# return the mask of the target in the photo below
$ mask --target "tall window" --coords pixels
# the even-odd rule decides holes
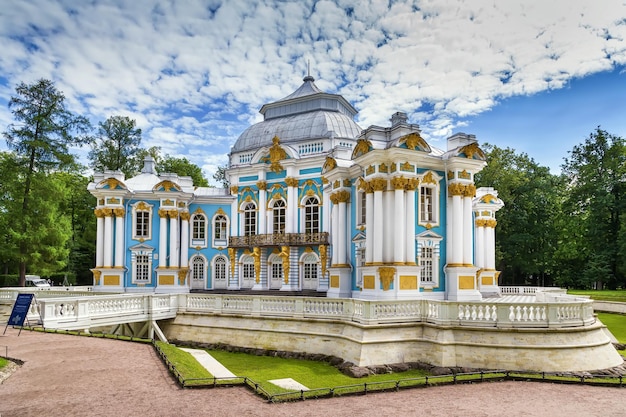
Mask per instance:
[[[279,280],[283,279],[283,270],[282,263],[280,262],[273,262],[271,265],[271,275],[272,280]]]
[[[358,197],[358,220],[360,225],[365,225],[366,223],[366,192],[362,191],[360,191]]]
[[[303,266],[304,272],[303,270],[304,281],[317,280],[318,276],[318,267],[317,258],[314,256],[307,256],[304,260]]]
[[[422,247],[421,250],[420,255],[421,277],[421,281],[427,283],[434,283],[434,252],[433,248],[429,247]]]
[[[200,256],[194,256],[192,263],[192,281],[196,282],[204,280],[205,274],[205,263],[204,259]]]
[[[228,221],[226,216],[221,214],[214,217],[213,228],[213,246],[219,247],[223,247],[227,246],[228,240]]]
[[[304,201],[305,219],[305,233],[310,234],[317,233],[320,231],[319,218],[319,207],[318,200],[314,197],[309,197]]]
[[[136,257],[135,269],[136,271],[135,280],[138,281],[148,282],[150,278],[150,256],[143,254],[137,254]]]
[[[286,212],[285,202],[282,200],[276,200],[273,205],[273,232],[275,233],[284,234],[285,230],[285,210]]]
[[[226,258],[222,256],[218,256],[215,260],[214,265],[214,277],[216,281],[225,281],[226,279],[226,269],[227,263]]]
[[[143,241],[151,239],[151,228],[152,206],[142,201],[132,206],[133,216],[133,226],[132,230],[133,234],[132,238],[138,240]]]
[[[429,187],[420,187],[420,222],[432,222],[436,219],[434,217],[433,200],[433,188]]]
[[[206,246],[206,219],[205,215],[199,213],[195,213],[192,219],[192,246]]]
[[[247,280],[254,280],[255,278],[254,262],[248,262],[247,263],[243,263],[243,277],[244,281]]]
[[[244,209],[244,236],[250,236],[256,234],[256,205],[253,203],[247,203]]]

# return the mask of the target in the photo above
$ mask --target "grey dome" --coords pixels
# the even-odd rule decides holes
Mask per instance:
[[[338,138],[355,139],[360,135],[362,130],[353,119],[357,112],[342,96],[322,92],[314,83],[313,77],[307,75],[302,86],[285,98],[263,106],[260,111],[264,115],[264,120],[247,128],[240,136],[232,148],[231,153],[271,146],[273,137],[278,136],[282,145],[311,139],[328,138]]]

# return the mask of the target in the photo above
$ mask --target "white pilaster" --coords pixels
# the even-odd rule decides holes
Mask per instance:
[[[406,225],[404,189],[398,185],[394,192],[394,229],[393,250],[393,260],[396,265],[405,263],[406,256],[405,255],[405,249],[406,239],[402,238],[406,235]]]
[[[373,262],[374,240],[374,195],[372,191],[367,189],[366,194],[366,245],[365,260],[366,264],[370,264]]]
[[[160,223],[159,232],[159,268],[163,268],[167,267],[167,210],[159,210]]]
[[[463,217],[462,221],[463,227],[463,258],[462,262],[465,266],[469,266],[473,265],[473,223],[472,200],[472,196],[463,196]]]
[[[181,246],[180,244],[181,250],[181,267],[187,268],[189,265],[189,257],[188,253],[189,245],[189,214],[190,213],[186,212],[181,214]]]
[[[104,217],[101,209],[96,209],[97,223],[97,230],[96,253],[96,268],[99,268],[103,266],[104,252]]]
[[[383,222],[384,224],[383,217],[384,216],[383,209],[384,206],[383,201],[383,190],[374,190],[374,234],[373,235],[374,243],[373,242],[374,250],[372,262],[376,264],[381,264],[383,261]]]
[[[449,256],[448,264],[458,265],[462,265],[463,245],[463,214],[462,199],[461,195],[452,195],[452,221],[450,226],[452,229],[452,243],[451,241],[452,250]]]
[[[176,269],[179,265],[178,238],[179,240],[178,231],[178,212],[175,210],[171,210],[169,214],[170,216],[170,251],[169,266]]]
[[[103,267],[112,267],[112,253],[113,239],[112,216],[113,214],[111,209],[106,209],[104,221],[104,239],[103,262]]]
[[[116,218],[115,223],[115,259],[114,263],[115,267],[122,268],[124,265],[124,261],[123,257],[124,253],[124,209],[119,208],[114,210]]]
[[[406,215],[406,228],[404,232],[406,244],[406,250],[405,263],[412,265],[414,265],[416,261],[416,252],[415,229],[415,190],[411,188],[406,191],[406,196],[405,201],[406,207],[405,211]]]
[[[342,265],[346,265],[346,238],[347,234],[346,225],[346,201],[340,201],[338,205],[338,235],[337,264]]]

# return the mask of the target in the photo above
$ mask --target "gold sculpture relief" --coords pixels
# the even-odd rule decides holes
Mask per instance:
[[[125,210],[122,208],[116,208],[112,210],[115,215],[115,217],[124,217],[125,213]]]
[[[420,183],[419,179],[417,178],[409,178],[406,183],[405,188],[407,191],[416,190],[418,187]]]
[[[471,180],[471,175],[467,170],[463,170],[463,171],[458,173],[458,177],[461,179]]]
[[[383,163],[379,165],[379,172],[382,173],[388,173],[388,166],[384,163]]]
[[[108,199],[108,204],[120,204],[121,202],[119,198],[113,197]]]
[[[455,178],[454,172],[452,171],[448,171],[447,174],[447,178],[450,180]]]
[[[329,182],[329,181],[326,177],[321,177],[322,183],[323,184],[328,184]]]
[[[104,216],[104,210],[101,208],[96,208],[95,210],[94,208],[94,213],[97,218],[103,218]]]
[[[185,212],[181,212],[180,215],[181,220],[185,221],[189,221],[190,217],[190,213],[187,211],[183,211]]]
[[[465,154],[468,159],[475,159],[474,157],[476,154],[477,158],[478,159],[485,160],[486,158],[484,152],[481,150],[476,142],[475,142],[461,148],[460,152],[458,153],[462,153]]]
[[[335,180],[333,183],[333,189],[340,188],[341,186],[341,182],[339,180]]]
[[[141,201],[135,205],[135,209],[138,210],[149,210],[150,208],[145,202]]]
[[[487,219],[489,220],[485,220],[485,225],[486,227],[495,228],[497,224],[497,221],[494,219]]]
[[[95,286],[100,285],[100,281],[101,275],[102,272],[98,270],[92,270],[94,279],[94,284]]]
[[[449,196],[462,196],[463,194],[464,188],[462,184],[458,183],[453,183],[448,185],[448,192]]]
[[[174,209],[175,210],[168,210],[168,214],[170,219],[177,219],[179,215],[179,213],[178,211]]]
[[[216,214],[220,215],[224,215],[226,214],[224,210],[221,207],[216,210]]]
[[[290,253],[290,249],[289,246],[281,246],[281,251],[279,255],[282,259],[283,270],[284,278],[284,284],[288,284],[289,280],[290,264],[289,257]]]
[[[299,183],[298,179],[293,177],[289,177],[285,179],[285,183],[286,183],[288,187],[297,187]]]
[[[353,184],[352,183],[350,179],[344,179],[343,182],[343,186],[345,187],[349,187]]]
[[[358,139],[353,151],[352,155],[352,159],[354,159],[367,153],[372,149],[372,145],[370,141],[366,139],[362,138],[363,139]]]
[[[109,208],[104,208],[102,209],[103,213],[103,216],[106,217],[112,217],[114,213],[113,214],[113,209]]]
[[[235,265],[236,259],[235,260],[236,254],[236,249],[234,248],[228,248],[228,252],[230,261],[231,277],[234,276]]]
[[[275,173],[282,172],[283,168],[279,161],[287,158],[287,154],[285,150],[279,145],[280,140],[277,135],[272,140],[273,144],[269,151],[269,158],[271,163],[270,170]]]
[[[118,180],[114,178],[109,178],[104,181],[104,185],[107,185],[111,190],[116,189],[119,185],[119,188],[125,188],[123,184]]]
[[[174,201],[168,198],[169,199],[164,200],[162,203],[163,206],[175,206]]]
[[[380,278],[383,288],[384,292],[389,290],[394,279],[395,272],[395,268],[391,267],[380,267],[378,271],[379,271]]]
[[[184,286],[185,284],[186,277],[189,270],[189,268],[181,268],[178,272],[178,276],[179,284],[180,286]]]
[[[337,167],[337,163],[335,159],[333,157],[329,156],[327,156],[324,163],[323,168],[323,172],[327,172]]]
[[[437,182],[434,177],[432,171],[428,171],[423,177],[423,178],[421,182],[424,184],[432,184],[436,185],[437,183]]]
[[[321,267],[321,272],[323,277],[326,276],[327,266],[327,246],[325,245],[320,245],[319,248],[320,259]]]
[[[404,172],[415,172],[415,165],[411,164],[408,161],[400,165],[400,170]]]
[[[476,186],[473,184],[468,184],[463,187],[463,196],[466,197],[474,197],[476,194]]]
[[[367,169],[366,167],[366,175],[370,175],[374,173],[375,171],[375,167],[374,165],[370,165]]]
[[[350,192],[345,190],[344,190],[337,192],[337,199],[338,203],[349,203],[350,199]]]
[[[257,284],[260,283],[261,261],[261,251],[259,247],[254,247],[251,256],[253,257],[254,261],[255,277],[255,281]]]
[[[238,193],[239,187],[235,185],[230,187],[231,194],[236,195]]]
[[[257,189],[265,191],[267,188],[267,182],[265,181],[259,181],[256,183]]]
[[[476,227],[486,227],[486,224],[487,220],[483,219],[476,219],[475,222]]]
[[[400,189],[404,190],[406,186],[408,181],[406,178],[402,177],[395,177],[391,179],[391,184],[394,190],[400,190]]]
[[[374,191],[386,191],[387,187],[387,180],[383,178],[375,178],[370,181],[370,183]]]
[[[482,197],[481,196],[480,202],[483,203],[491,204],[493,203],[497,203],[497,198],[491,194],[487,194]]]
[[[429,151],[430,148],[423,138],[418,133],[414,132],[401,138],[400,143],[405,143],[408,149],[413,150],[420,148],[425,151]]]

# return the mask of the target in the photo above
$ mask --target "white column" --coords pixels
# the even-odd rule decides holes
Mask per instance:
[[[405,262],[409,264],[414,265],[416,261],[416,251],[415,228],[415,189],[411,187],[407,189],[405,201],[406,207],[405,211],[406,223],[405,237],[406,241],[406,251]]]
[[[104,228],[104,235],[103,266],[106,267],[112,267],[112,255],[113,239],[112,218],[113,214],[112,209],[105,209]]]
[[[124,267],[124,258],[123,260],[124,252],[124,218],[125,212],[123,208],[118,208],[114,210],[116,218],[115,223],[115,258],[114,267]]]
[[[297,193],[298,189],[296,185],[297,185],[297,179],[293,178],[287,178],[286,182],[288,186],[287,193],[287,206],[286,233],[298,233],[297,214]]]
[[[463,197],[463,259],[463,265],[473,265],[473,223],[472,196],[467,196],[467,195]]]
[[[404,184],[395,183],[394,199],[394,228],[393,251],[393,260],[395,264],[405,264],[405,249],[406,239],[402,237],[406,236],[405,211],[405,197]]]
[[[339,263],[338,257],[338,253],[339,241],[338,243],[339,235],[339,212],[338,201],[335,195],[331,195],[331,200],[333,204],[332,209],[332,215],[331,228],[332,226],[331,234],[332,256],[332,265],[335,265]]]
[[[96,267],[98,268],[103,266],[104,252],[104,217],[102,209],[96,209],[95,213],[97,217],[97,231],[96,254]]]
[[[485,268],[491,270],[495,270],[495,224],[496,224],[495,220],[491,220],[488,224],[485,231]]]
[[[485,268],[485,245],[485,233],[484,220],[476,220],[475,237],[475,266],[481,268]]]
[[[189,221],[190,215],[187,211],[181,214],[181,245],[180,243],[181,250],[181,267],[185,268],[189,266],[189,257],[188,253],[189,245]]]
[[[170,218],[170,246],[169,253],[170,251],[169,266],[175,268],[179,266],[179,262],[178,241],[179,238],[178,233],[178,212],[175,210],[170,210],[169,214]]]
[[[374,239],[374,195],[371,189],[367,189],[366,192],[366,246],[365,259],[366,265],[373,263],[373,253],[374,249],[373,245]]]
[[[267,205],[266,198],[267,194],[265,189],[266,185],[264,181],[260,181],[257,185],[259,188],[258,192],[259,194],[259,208],[258,212],[259,216],[259,221],[258,234],[264,234],[268,233],[266,224],[267,216],[267,211],[266,209]]]
[[[347,233],[346,226],[346,202],[344,199],[340,199],[338,206],[338,235],[337,264],[344,265],[346,264],[346,237]]]
[[[378,264],[382,263],[383,259],[383,226],[384,222],[383,201],[383,190],[374,190],[374,245],[373,262]]]
[[[390,191],[383,191],[383,209],[384,215],[381,220],[384,222],[383,229],[383,263],[393,263],[393,249],[394,245],[393,241],[394,239],[393,232],[394,228],[393,209],[393,193]]]
[[[238,205],[238,197],[236,193],[235,192],[233,201],[231,204],[231,208],[230,225],[231,229],[230,236],[239,236],[238,229],[239,218]]]
[[[450,263],[459,266],[462,264],[463,238],[463,214],[462,199],[461,195],[453,195],[452,198],[452,250],[450,256]]]
[[[160,218],[159,237],[159,268],[163,268],[167,267],[167,210],[160,209],[158,213]]]

